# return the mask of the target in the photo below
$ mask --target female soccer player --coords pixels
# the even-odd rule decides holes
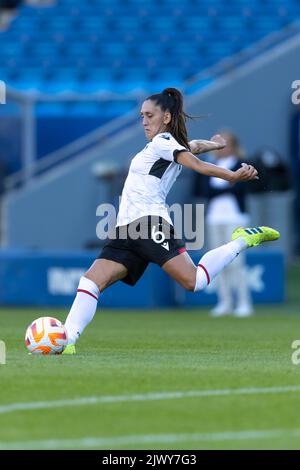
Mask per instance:
[[[141,117],[145,133],[149,143],[132,160],[123,190],[117,221],[116,236],[108,241],[99,257],[80,280],[76,296],[65,324],[68,334],[69,344],[63,353],[75,355],[75,343],[85,328],[92,320],[96,311],[99,295],[110,285],[120,280],[133,286],[143,274],[149,262],[156,263],[169,275],[183,287],[190,291],[198,291],[204,289],[214,277],[242,251],[249,247],[258,245],[263,242],[277,239],[281,235],[276,231],[267,227],[258,227],[254,229],[236,229],[232,235],[232,241],[205,254],[196,267],[185,249],[183,241],[177,239],[166,205],[166,197],[183,166],[205,175],[221,178],[232,183],[257,179],[257,170],[251,165],[244,164],[235,172],[200,160],[194,155],[226,147],[226,141],[219,135],[214,136],[211,141],[199,140],[188,141],[186,123],[187,116],[183,110],[183,99],[180,91],[174,88],[167,88],[163,92],[151,96],[142,103]],[[139,238],[135,235],[141,233]]]

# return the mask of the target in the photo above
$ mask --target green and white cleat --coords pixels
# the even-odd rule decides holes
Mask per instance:
[[[264,226],[249,228],[244,228],[240,227],[234,230],[232,234],[232,240],[236,240],[237,238],[242,237],[249,247],[254,247],[259,245],[264,242],[276,240],[280,238],[280,233],[274,229]]]
[[[75,344],[68,344],[64,350],[63,350],[62,354],[75,355],[76,353],[76,351]]]

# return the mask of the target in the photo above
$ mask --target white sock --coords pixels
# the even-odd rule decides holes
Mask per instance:
[[[97,308],[98,298],[100,293],[96,284],[92,281],[84,277],[81,277],[77,291],[77,294],[67,318],[65,324],[68,335],[68,344],[74,344],[88,324],[91,322],[95,314]]]
[[[198,291],[204,289],[214,278],[220,271],[234,260],[239,253],[247,248],[247,244],[242,237],[237,238],[237,239],[219,247],[208,252],[200,259],[197,269],[196,282],[194,291]]]

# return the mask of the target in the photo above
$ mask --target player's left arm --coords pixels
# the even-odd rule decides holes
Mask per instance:
[[[238,170],[234,171],[203,161],[198,158],[190,152],[186,151],[180,151],[177,155],[176,159],[177,163],[182,165],[197,172],[207,176],[217,177],[225,180],[231,183],[235,183],[239,181],[248,181],[258,179],[258,173],[256,169],[251,165],[245,164],[247,163],[242,163],[240,168]]]
[[[191,151],[194,155],[197,155],[203,153],[222,149],[226,146],[226,142],[224,138],[219,134],[215,134],[211,139],[212,140],[202,140],[204,139],[197,140],[193,140],[189,142],[189,146]]]
[[[244,163],[242,163],[240,168],[236,171],[232,171],[213,164],[211,163],[205,162],[195,156],[195,155],[216,150],[220,150],[226,146],[226,141],[221,135],[217,134],[212,137],[210,141],[204,140],[192,140],[189,144],[191,152],[185,151],[181,151],[177,156],[176,162],[199,173],[209,176],[217,177],[226,180],[233,184],[239,181],[248,181],[256,179],[259,179],[257,170],[251,165]]]

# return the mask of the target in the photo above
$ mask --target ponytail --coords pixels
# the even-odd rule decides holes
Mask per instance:
[[[181,93],[178,89],[174,88],[165,88],[161,93],[153,95],[148,98],[147,99],[155,102],[164,112],[169,111],[171,115],[171,121],[168,125],[168,130],[179,143],[183,146],[190,150],[186,126],[186,120],[191,117],[186,114],[183,110],[183,97]]]

